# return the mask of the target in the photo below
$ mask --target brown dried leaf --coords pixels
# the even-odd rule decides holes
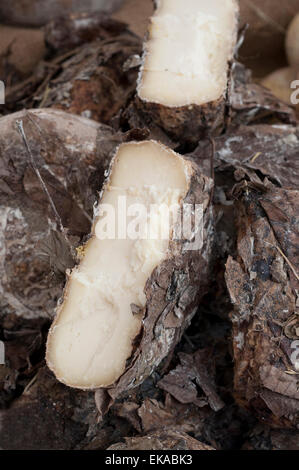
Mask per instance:
[[[166,394],[165,403],[153,398],[146,397],[140,405],[137,401],[128,401],[124,400],[123,403],[115,404],[112,409],[113,413],[122,418],[125,418],[139,433],[144,432],[148,433],[158,430],[167,429],[173,429],[193,434],[196,438],[200,438],[203,433],[206,418],[210,415],[211,411],[208,407],[199,408],[193,404],[183,404],[174,399],[171,395]]]
[[[32,156],[50,195],[71,242],[76,243],[89,233],[93,211],[93,206],[104,178],[105,165],[109,163],[111,149],[117,144],[114,131],[110,128],[79,117],[52,110],[36,110],[29,112],[23,112],[8,116],[0,119],[0,178],[2,182],[0,196],[1,244],[3,248],[0,265],[1,279],[1,290],[0,303],[3,313],[8,314],[16,313],[24,318],[35,318],[41,316],[53,316],[55,306],[62,292],[64,277],[53,276],[53,264],[60,273],[73,264],[69,246],[56,231],[57,222],[50,203],[32,166],[22,139],[16,127],[16,120],[22,120],[25,133]],[[47,256],[41,256],[41,252],[46,252]],[[97,141],[102,144],[97,149]],[[53,260],[53,252],[57,255]]]
[[[242,125],[236,128],[231,129],[224,135],[214,138],[215,149],[214,162],[216,172],[223,172],[228,168],[240,169],[248,173],[253,170],[260,173],[265,177],[267,177],[281,186],[292,189],[299,189],[299,129],[289,125],[283,125],[275,126],[264,124],[246,126]],[[210,174],[210,165],[211,147],[209,142],[200,142],[198,147],[189,157],[194,158],[203,166],[205,174]]]
[[[35,74],[24,82],[6,90],[6,103],[4,111],[8,112],[24,108],[54,108],[93,119],[99,122],[114,124],[118,127],[119,115],[135,91],[138,68],[123,69],[124,65],[129,58],[140,53],[141,49],[141,40],[127,30],[119,31],[119,23],[108,19],[109,25],[107,37],[89,43],[85,43],[75,49],[71,47],[70,51],[56,56],[49,62],[40,64]]]
[[[296,426],[299,422],[299,406],[298,377],[293,359],[292,341],[284,333],[284,329],[296,311],[296,305],[298,282],[288,262],[297,263],[298,231],[296,220],[298,219],[299,195],[298,191],[289,191],[277,188],[266,182],[266,192],[261,192],[253,187],[243,186],[238,215],[238,260],[230,258],[227,263],[226,280],[231,299],[235,307],[232,317],[233,323],[233,338],[235,365],[235,393],[239,402],[255,411],[260,418],[278,426]],[[294,374],[286,373],[293,370]]]
[[[229,113],[231,120],[230,125],[250,124],[266,122],[294,124],[296,123],[295,111],[277,98],[267,89],[257,84],[252,81],[251,72],[238,62],[234,62],[232,72],[231,92],[229,96]]]
[[[273,429],[259,425],[251,431],[247,441],[242,448],[244,450],[299,450],[299,432],[293,430]]]
[[[294,399],[299,400],[299,377],[296,382],[293,377],[287,374],[282,370],[270,365],[265,366],[260,368],[260,377],[262,385],[266,388],[281,395],[287,396]]]
[[[202,450],[200,451],[209,450],[216,450],[211,447],[198,441],[187,434],[181,432],[171,430],[161,431],[143,436],[133,437],[125,437],[125,443],[121,443],[115,444],[109,447],[108,450]]]
[[[204,350],[198,350],[196,353],[192,354],[179,353],[180,365],[179,365],[160,380],[157,385],[162,389],[169,393],[178,401],[183,404],[192,403],[200,407],[207,405],[207,400],[213,410],[217,411],[223,408],[224,404],[217,393],[213,378],[209,364],[209,360],[208,351]],[[207,398],[198,395],[198,387],[200,387]]]

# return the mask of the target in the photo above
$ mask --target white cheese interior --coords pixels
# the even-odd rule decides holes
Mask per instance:
[[[148,40],[145,47],[145,54],[144,63],[139,82],[138,93],[141,99],[171,107],[175,107],[193,104],[199,105],[216,100],[223,96],[227,85],[228,62],[232,57],[236,37],[237,5],[235,0],[159,0],[157,9],[151,20]]]
[[[68,385],[81,388],[92,388],[111,385],[124,372],[126,361],[132,353],[132,342],[140,330],[142,320],[140,314],[132,313],[131,303],[143,308],[146,301],[144,287],[153,270],[167,255],[169,240],[161,237],[156,239],[104,239],[100,227],[107,213],[103,213],[96,219],[93,229],[93,236],[86,246],[84,257],[78,267],[72,272],[63,304],[49,335],[47,357],[48,364],[55,373],[57,378]],[[169,206],[180,203],[187,192],[188,184],[187,163],[178,155],[156,142],[150,141],[141,143],[130,143],[121,145],[116,155],[110,179],[105,189],[98,211],[104,208],[103,204],[109,204],[115,209],[116,219],[120,216],[119,196],[126,196],[126,207],[139,203],[149,209],[152,204],[165,204]],[[153,211],[154,218],[153,231],[159,234],[165,222],[164,215]],[[128,225],[133,219],[129,216],[127,220]]]

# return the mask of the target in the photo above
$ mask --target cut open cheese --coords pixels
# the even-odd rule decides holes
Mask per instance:
[[[180,107],[193,104],[200,105],[214,101],[224,96],[226,91],[229,62],[232,58],[236,42],[237,30],[237,16],[238,8],[236,0],[158,0],[156,12],[151,20],[148,40],[145,46],[145,54],[138,87],[138,96],[142,101],[156,103],[169,107]]]
[[[91,238],[84,248],[84,255],[80,263],[69,276],[63,300],[49,334],[47,348],[47,363],[58,379],[69,386],[90,389],[112,385],[125,371],[126,362],[133,352],[133,342],[142,327],[142,309],[146,306],[145,285],[152,272],[168,255],[169,243],[179,209],[188,190],[191,164],[173,151],[154,141],[125,143],[120,146],[112,162],[110,174],[102,195],[93,226]],[[172,209],[173,216],[168,224],[165,218],[166,208]]]

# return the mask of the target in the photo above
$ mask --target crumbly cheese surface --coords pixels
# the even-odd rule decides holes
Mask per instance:
[[[225,93],[227,81],[228,62],[231,58],[236,37],[236,4],[234,0],[160,0],[149,29],[149,38],[145,46],[144,64],[141,73],[139,82],[138,93],[141,99],[173,107],[195,104],[199,105],[219,99]]]

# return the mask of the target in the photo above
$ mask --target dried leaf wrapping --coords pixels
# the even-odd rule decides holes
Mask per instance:
[[[296,305],[298,284],[298,244],[299,238],[298,221],[299,191],[280,189],[266,182],[266,192],[261,192],[243,183],[242,197],[239,203],[238,228],[238,257],[235,261],[231,256],[227,263],[226,280],[231,299],[235,309],[232,315],[233,327],[233,340],[235,363],[235,394],[240,403],[253,409],[261,418],[281,427],[297,426],[299,421],[298,369],[294,360],[294,345],[291,339],[285,335],[285,328],[298,312]]]
[[[266,426],[258,425],[251,431],[246,442],[241,449],[246,450],[299,450],[299,435],[298,431],[293,430],[277,429],[272,429]]]
[[[208,360],[207,355],[207,351],[203,350],[199,350],[193,354],[179,353],[180,364],[175,369],[171,371],[160,380],[157,385],[164,390],[169,393],[181,403],[192,403],[200,407],[205,406],[208,402],[213,410],[217,411],[223,408],[224,404],[216,392],[216,388],[211,375],[207,364]],[[198,386],[202,389],[206,398],[199,396],[198,398]]]
[[[12,450],[31,450],[42,449],[46,450],[67,449],[73,448],[83,440],[87,433],[90,425],[96,421],[96,413],[94,409],[94,403],[92,394],[78,394],[59,384],[46,368],[39,370],[37,375],[19,399],[15,400],[10,408],[0,412],[1,425],[0,440],[1,449]]]
[[[68,48],[68,42],[64,41],[64,46],[68,51],[56,56],[48,63],[41,63],[35,74],[24,82],[7,89],[5,110],[8,111],[23,108],[48,107],[60,109],[67,112],[93,119],[99,122],[108,123],[120,113],[134,93],[137,75],[136,67],[126,68],[125,64],[133,56],[139,54],[141,47],[139,39],[117,22],[110,21],[102,39],[95,40],[89,43],[85,43],[74,48],[71,41]],[[49,31],[50,40],[59,48],[59,39],[53,38],[54,32]]]
[[[278,100],[270,91],[262,86],[257,84],[252,81],[251,72],[238,62],[233,63],[231,86],[229,97],[229,115],[234,125],[242,124],[267,123],[277,123],[296,124],[295,111],[282,101]]]
[[[216,450],[211,447],[198,441],[187,434],[180,432],[171,430],[169,431],[163,431],[157,432],[143,436],[125,438],[125,443],[115,444],[108,448],[108,450],[179,450]]]
[[[64,278],[53,276],[52,268],[62,273],[74,264],[67,245],[61,234],[52,235],[57,230],[55,218],[51,206],[31,165],[22,139],[16,128],[16,120],[22,120],[30,148],[40,173],[71,240],[75,244],[89,232],[96,194],[104,177],[105,164],[109,158],[109,152],[115,145],[115,133],[109,128],[79,117],[67,115],[59,111],[39,111],[23,112],[0,119],[1,134],[0,139],[0,168],[1,256],[1,284],[0,291],[2,314],[6,315],[14,313],[27,318],[35,318],[39,316],[52,317],[57,300],[61,295]],[[97,143],[99,139],[104,143],[97,151]],[[54,258],[53,254],[60,256]]]
[[[299,188],[298,178],[299,170],[299,131],[298,127],[284,124],[275,125],[261,124],[247,126],[242,125],[229,129],[227,133],[222,136],[214,138],[215,153],[214,154],[214,164],[216,172],[222,172],[233,169],[237,170],[241,169],[244,173],[248,172],[252,175],[252,170],[261,174],[277,184],[285,188],[295,189]],[[211,143],[203,140],[189,157],[194,158],[204,168],[205,174],[210,174]]]

